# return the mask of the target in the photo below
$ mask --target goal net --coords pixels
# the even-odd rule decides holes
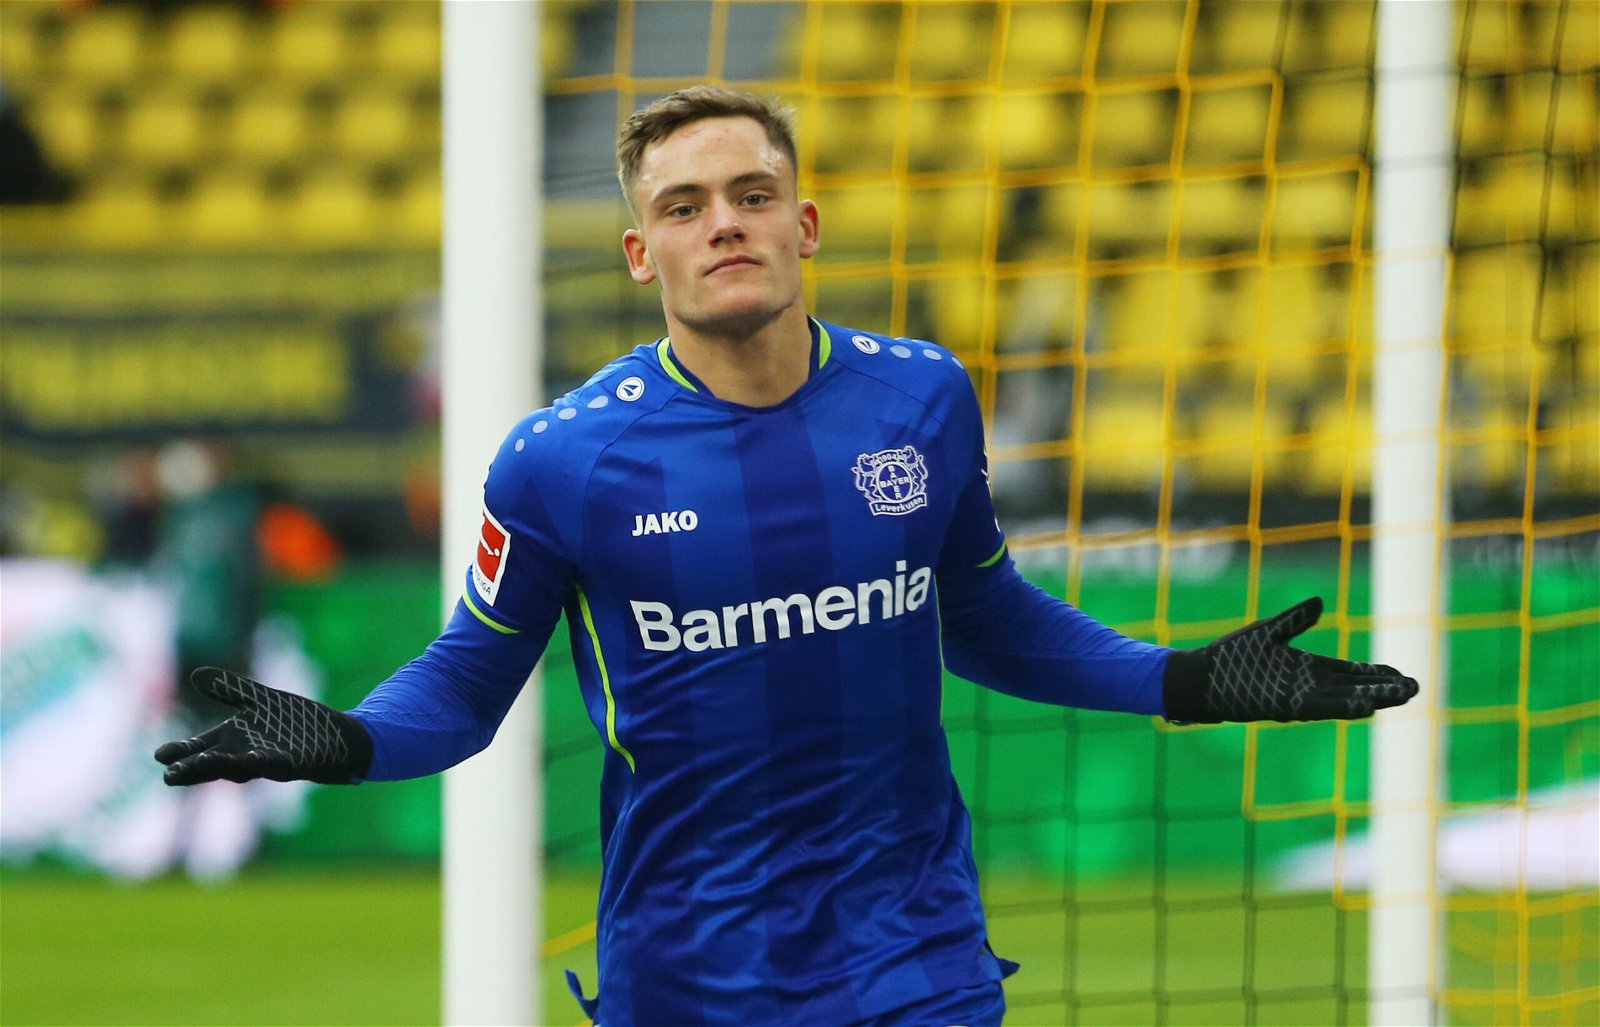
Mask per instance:
[[[738,2],[578,5],[556,20],[568,48],[548,84],[551,154],[672,88],[705,80],[784,95],[799,111],[801,189],[820,204],[823,246],[806,283],[813,310],[834,321],[940,341],[963,357],[985,405],[996,501],[1017,559],[1031,579],[1124,631],[1171,645],[1196,645],[1315,593],[1329,611],[1304,643],[1327,654],[1365,658],[1371,634],[1374,4],[1234,0],[1020,3]],[[1596,200],[1600,4],[1463,0],[1454,6],[1459,100],[1444,395],[1422,394],[1444,456],[1446,598],[1438,616],[1441,787],[1436,802],[1438,1015],[1454,1022],[1586,1022],[1600,1017],[1594,822],[1600,757],[1600,337],[1600,228]],[[1366,981],[1370,726],[1362,723],[1173,728],[1135,718],[1034,707],[951,680],[944,715],[975,831],[995,949],[1025,965],[1008,989],[1012,1023],[1363,1022],[1368,1016]],[[657,329],[655,298],[625,280],[612,244],[626,223],[602,148],[552,159],[546,246],[551,339],[583,340],[564,351],[572,378]],[[578,764],[552,716],[552,783]],[[552,838],[554,865],[584,845]]]

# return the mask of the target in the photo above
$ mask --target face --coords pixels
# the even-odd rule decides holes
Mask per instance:
[[[659,282],[668,323],[676,322],[706,334],[750,335],[801,301],[801,261],[814,255],[818,247],[818,218],[814,203],[797,199],[792,163],[755,120],[742,117],[709,118],[685,126],[644,150],[633,197],[639,226],[624,233],[624,248],[633,280],[640,284]]]

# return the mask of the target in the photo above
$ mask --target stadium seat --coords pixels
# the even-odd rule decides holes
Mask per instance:
[[[46,18],[55,13],[44,4],[0,3],[0,68],[4,69],[8,88],[18,89],[46,76],[51,59],[48,47],[39,45],[39,37],[46,33]]]
[[[441,38],[440,11],[436,5],[420,3],[402,3],[387,6],[375,29],[369,56],[377,76],[396,86],[438,81],[441,65]],[[547,11],[544,26],[549,29],[552,19]]]
[[[270,74],[292,83],[318,83],[336,81],[349,73],[345,43],[345,17],[348,9],[345,5],[330,3],[301,3],[282,9],[272,18],[267,47],[267,69]]]
[[[1211,282],[1206,274],[1161,267],[1095,279],[1090,286],[1094,294],[1101,297],[1100,329],[1092,341],[1096,348],[1111,351],[1136,351],[1158,371],[1170,352],[1182,366],[1190,363],[1213,337]]]
[[[408,97],[381,85],[345,95],[335,109],[332,140],[335,154],[358,163],[400,158],[416,150],[437,148],[424,146],[427,138],[414,131],[411,105]]]
[[[237,159],[258,164],[284,163],[300,159],[303,150],[312,139],[304,103],[299,92],[279,87],[264,87],[246,92],[239,100],[233,112],[228,132],[228,149]]]
[[[370,185],[363,176],[345,170],[330,170],[311,175],[304,180],[285,211],[285,227],[290,240],[315,248],[347,248],[369,244],[383,232],[384,226]]]
[[[111,180],[94,183],[72,209],[71,215],[76,224],[75,234],[80,243],[92,248],[138,248],[164,244],[170,240],[171,230],[167,211],[159,200],[150,180],[140,177],[119,177]]]
[[[1347,410],[1344,397],[1329,398],[1313,406],[1310,417],[1311,448],[1286,453],[1286,463],[1293,466],[1308,492],[1325,495],[1335,495],[1341,492],[1347,467],[1351,474],[1353,492],[1358,495],[1370,494],[1373,443],[1371,406],[1368,401],[1359,398],[1353,409]]]
[[[1169,179],[1147,181],[1113,182],[1094,182],[1089,185],[1087,209],[1090,258],[1098,259],[1123,256],[1145,256],[1165,254],[1169,237],[1173,229],[1171,221],[1173,186]]]
[[[1558,243],[1579,236],[1583,231],[1584,198],[1582,189],[1575,180],[1570,166],[1561,161],[1551,165],[1537,155],[1511,157],[1482,165],[1471,179],[1463,180],[1458,189],[1455,229],[1458,241],[1469,244],[1504,242],[1509,239],[1538,239]]]
[[[909,139],[908,168],[915,172],[931,171],[980,170],[984,167],[989,141],[989,126],[994,113],[988,96],[951,96],[943,97],[913,97],[905,107]]]
[[[784,58],[787,66],[803,70],[803,61],[800,55],[810,18],[819,19],[817,37],[827,42],[810,53],[815,62],[815,73],[820,81],[890,80],[894,77],[900,18],[898,6],[846,0],[842,2],[817,5],[804,11],[787,37],[795,55]]]
[[[1096,70],[1097,78],[1113,78],[1152,74],[1174,74],[1178,68],[1178,58],[1184,35],[1185,5],[1181,0],[1142,0],[1136,3],[1106,4]]]
[[[876,97],[860,96],[822,96],[802,111],[798,134],[803,157],[808,140],[814,140],[816,169],[823,172],[845,170],[856,172],[886,170],[892,167],[900,108],[900,100],[893,96]]]
[[[1080,99],[1077,94],[1002,93],[995,98],[995,139],[1001,170],[1030,170],[1074,167],[1079,157],[1078,114]]]
[[[1272,206],[1272,248],[1275,255],[1331,246],[1349,246],[1357,228],[1359,179],[1355,171],[1337,171],[1303,175],[1281,175],[1276,179]]]
[[[38,134],[42,146],[48,158],[69,172],[78,172],[92,164],[101,150],[103,142],[98,111],[93,96],[69,89],[51,89],[25,107],[30,123]]]
[[[1244,492],[1250,488],[1258,454],[1265,475],[1276,476],[1288,457],[1283,442],[1292,432],[1292,417],[1287,406],[1269,402],[1262,407],[1258,418],[1252,398],[1232,394],[1226,390],[1215,390],[1216,396],[1202,406],[1193,419],[1193,437],[1199,441],[1192,454],[1179,457],[1176,469],[1196,486],[1209,491]]]
[[[272,241],[274,208],[256,174],[233,171],[205,176],[198,183],[184,211],[184,224],[190,240],[203,246],[229,247],[258,245]]]
[[[1184,153],[1184,163],[1201,165],[1263,160],[1267,142],[1268,121],[1272,88],[1262,85],[1238,88],[1197,90],[1191,95]]]
[[[908,13],[914,15],[911,29],[910,76],[913,82],[983,79],[988,75],[987,45],[975,46],[974,40],[988,41],[994,30],[992,5],[956,2],[952,3],[920,5],[909,9]]]
[[[258,31],[255,23],[240,6],[209,4],[181,8],[172,14],[161,51],[168,75],[181,82],[200,84],[233,84],[245,75],[256,48]]]
[[[1359,68],[1366,66],[1375,50],[1376,15],[1376,0],[1341,0],[1335,3],[1315,5],[1324,19],[1321,35],[1322,56],[1326,66]]]
[[[1182,181],[1181,203],[1180,252],[1187,256],[1199,256],[1219,252],[1253,251],[1259,246],[1266,207],[1266,189],[1262,177],[1215,179],[1186,179]]]
[[[1449,328],[1451,338],[1464,348],[1491,347],[1498,348],[1529,343],[1535,338],[1535,319],[1541,269],[1535,252],[1510,252],[1497,248],[1462,254],[1456,259],[1451,284]]]
[[[1162,481],[1164,442],[1161,405],[1158,392],[1153,398],[1092,391],[1084,414],[1083,435],[1078,441],[1083,465],[1084,486],[1089,492],[1099,489],[1140,491],[1157,489]],[[1089,388],[1094,391],[1095,378],[1091,376]]]
[[[140,78],[145,66],[145,17],[139,6],[125,6],[85,8],[69,14],[64,20],[57,71],[63,79],[81,87],[132,83]]]
[[[1452,477],[1458,484],[1479,489],[1507,490],[1519,488],[1525,480],[1528,451],[1527,406],[1525,401],[1519,405],[1496,402],[1472,402],[1469,409],[1459,409],[1447,435]]]
[[[1565,73],[1579,72],[1587,68],[1593,90],[1593,77],[1596,66],[1600,64],[1600,3],[1568,2],[1560,12],[1549,9],[1540,9],[1536,15],[1545,17],[1558,12],[1563,18],[1558,46],[1558,67]]]
[[[442,237],[443,203],[441,176],[435,168],[411,177],[403,186],[394,209],[391,230],[396,241],[412,246],[437,246]]]
[[[156,89],[137,93],[125,116],[120,149],[124,158],[135,163],[161,167],[186,165],[195,162],[206,128],[202,109],[196,97],[184,90]]]
[[[1052,0],[1019,0],[1008,5],[1010,16],[1004,60],[1004,75],[1007,80],[1032,80],[1049,77],[1076,78],[1084,74],[1083,60],[1089,6],[1061,4]]]
[[[890,255],[890,238],[900,195],[891,184],[854,186],[837,190],[818,191],[815,197],[820,209],[823,246],[818,259],[824,263],[840,260],[887,260]]]
[[[1282,5],[1259,2],[1255,0],[1224,0],[1205,4],[1200,7],[1197,48],[1190,70],[1200,72],[1257,70],[1273,66],[1281,21],[1288,16],[1288,9]]]
[[[1297,80],[1287,85],[1282,124],[1285,128],[1280,141],[1279,161],[1298,161],[1365,153],[1369,139],[1369,118],[1370,85],[1364,76],[1359,78],[1326,78]]]
[[[1171,119],[1176,105],[1175,92],[1163,89],[1131,92],[1101,92],[1096,96],[1092,127],[1093,163],[1097,169],[1167,163],[1170,159],[1172,147]]]

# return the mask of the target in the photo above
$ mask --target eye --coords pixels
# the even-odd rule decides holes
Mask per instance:
[[[752,193],[745,196],[740,202],[747,206],[760,206],[765,204],[770,201],[770,197],[763,193]]]
[[[679,204],[668,209],[666,213],[666,217],[680,219],[688,217],[693,213],[695,208],[691,205],[687,204]]]

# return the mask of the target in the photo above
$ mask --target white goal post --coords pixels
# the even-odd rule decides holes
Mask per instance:
[[[1376,1026],[1436,1024],[1444,965],[1436,864],[1437,819],[1443,788],[1444,733],[1441,718],[1446,706],[1444,609],[1447,585],[1445,522],[1449,514],[1443,471],[1444,449],[1440,421],[1445,393],[1443,344],[1454,174],[1455,8],[1454,0],[1378,0],[1374,158],[1373,577],[1373,659],[1415,675],[1422,689],[1417,700],[1376,716],[1372,730],[1372,869],[1369,928],[1369,1018]]]

